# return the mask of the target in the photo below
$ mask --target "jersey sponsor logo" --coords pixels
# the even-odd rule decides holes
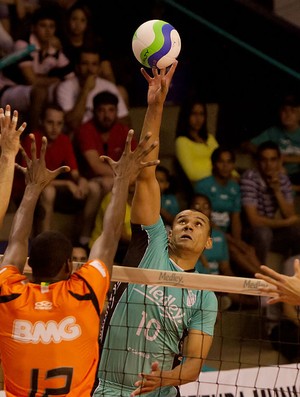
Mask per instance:
[[[148,286],[145,291],[135,288],[135,291],[141,294],[151,301],[158,305],[162,316],[168,318],[176,323],[182,323],[182,319],[184,316],[184,310],[175,303],[176,299],[173,295],[165,295],[163,291],[160,286]]]
[[[53,342],[55,343],[59,343],[63,341],[71,341],[77,339],[81,334],[81,327],[76,323],[76,319],[72,316],[68,316],[62,320],[58,323],[52,320],[47,322],[39,321],[32,323],[27,320],[15,320],[13,324],[12,337],[15,340],[22,343],[31,343],[35,344],[40,343],[48,344]]]
[[[41,302],[36,302],[34,306],[34,309],[37,310],[48,310],[52,309],[52,302],[48,301],[39,301]]]

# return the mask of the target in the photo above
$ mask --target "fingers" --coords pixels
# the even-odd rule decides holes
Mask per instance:
[[[29,167],[29,166],[31,162],[31,161],[26,152],[24,148],[20,145],[20,148],[21,154],[23,158],[26,163],[27,167]],[[19,167],[21,166],[18,166],[18,169],[20,169]],[[21,168],[23,168],[22,166]]]
[[[35,161],[37,159],[36,152],[36,143],[34,134],[30,133],[29,136],[31,140],[31,148],[30,146],[31,153],[31,157],[32,161]]]
[[[25,123],[24,121],[20,127],[19,127],[18,131],[20,135],[22,134],[25,129],[27,125],[26,121]]]
[[[44,163],[45,165],[45,158],[47,146],[47,139],[44,135],[42,138],[42,144],[40,152],[40,161]]]
[[[53,171],[54,176],[53,180],[54,179],[59,175],[63,173],[71,172],[70,171],[70,167],[68,166],[62,166],[57,169]]]
[[[132,129],[131,128],[128,132],[125,145],[124,152],[124,153],[128,153],[131,149],[131,144],[134,134],[134,130]]]

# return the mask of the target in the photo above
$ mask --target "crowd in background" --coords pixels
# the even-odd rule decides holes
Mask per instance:
[[[123,151],[128,131],[131,127],[130,107],[137,102],[130,88],[131,71],[117,68],[104,39],[96,33],[92,10],[84,1],[29,1],[15,0],[14,4],[0,3],[1,54],[2,58],[16,51],[23,50],[31,43],[36,49],[17,62],[0,70],[0,106],[4,107],[9,104],[20,112],[20,117],[29,124],[21,138],[23,146],[30,157],[29,131],[34,133],[39,151],[45,135],[48,140],[46,160],[48,169],[55,169],[63,165],[70,166],[70,173],[61,175],[50,183],[41,195],[36,213],[33,235],[52,229],[54,212],[75,213],[73,245],[89,250],[95,238],[101,231],[104,213],[109,203],[113,179],[112,170],[108,165],[97,162],[99,155],[107,155],[117,161]],[[280,252],[285,260],[299,254],[300,219],[296,204],[300,188],[300,100],[296,93],[289,92],[282,99],[278,108],[278,122],[259,132],[237,148],[220,145],[217,136],[207,128],[207,104],[201,91],[180,100],[178,95],[186,81],[179,71],[169,91],[169,103],[180,104],[174,152],[174,168],[158,167],[156,173],[162,194],[161,215],[168,229],[177,213],[190,206],[207,213],[213,224],[213,248],[204,252],[197,265],[198,272],[252,277],[267,260],[268,253],[272,251]],[[130,208],[134,186],[130,186],[124,227],[115,261],[121,263],[130,240]],[[23,178],[16,170],[10,206],[11,210],[18,207],[25,188]],[[236,165],[236,149],[242,154],[252,155],[253,167],[242,171]],[[248,299],[245,305],[255,306],[255,299]],[[133,147],[138,143],[134,138]]]

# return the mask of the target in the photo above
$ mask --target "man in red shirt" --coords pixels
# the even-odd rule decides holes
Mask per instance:
[[[69,173],[60,175],[56,178],[45,188],[41,194],[39,202],[42,212],[39,217],[38,232],[51,230],[51,226],[54,210],[58,210],[62,212],[78,211],[83,209],[89,190],[87,179],[80,175],[73,145],[69,137],[63,133],[64,123],[64,113],[60,106],[55,104],[48,104],[43,111],[41,123],[41,130],[34,132],[37,148],[40,151],[42,144],[42,137],[46,136],[48,143],[45,157],[46,165],[49,170],[53,170],[65,165],[71,168]],[[30,157],[31,138],[28,135],[23,139],[22,146]]]
[[[106,194],[111,191],[113,179],[113,174],[111,169],[108,164],[99,162],[99,156],[106,155],[117,161],[120,157],[124,148],[129,128],[118,121],[118,97],[109,91],[103,91],[95,96],[93,100],[93,118],[89,121],[81,125],[74,135],[74,140],[77,152],[80,172],[88,179],[90,194],[87,199],[84,211],[81,235],[79,242],[83,245],[87,245],[94,225],[96,215],[101,201]],[[133,150],[137,144],[137,140],[133,138],[132,143]]]

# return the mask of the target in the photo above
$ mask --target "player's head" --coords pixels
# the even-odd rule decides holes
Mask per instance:
[[[212,245],[212,241],[210,236],[211,232],[211,225],[210,220],[204,213],[197,210],[187,209],[178,213],[175,218],[171,229],[169,233],[169,246],[172,251],[180,255],[187,254],[191,254],[196,256],[201,254],[205,248],[209,249]]]
[[[28,263],[32,270],[33,278],[37,278],[50,281],[69,278],[72,270],[72,245],[70,241],[63,233],[56,231],[48,231],[40,234],[36,237],[32,241]]]

